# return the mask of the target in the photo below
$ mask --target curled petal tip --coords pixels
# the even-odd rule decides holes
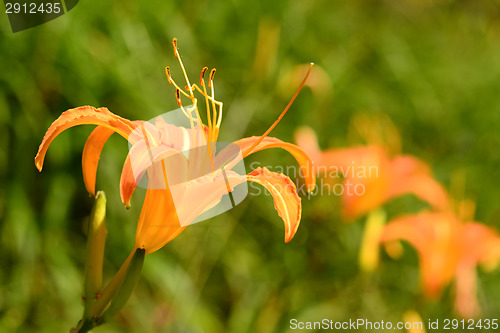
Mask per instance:
[[[301,213],[301,200],[297,193],[295,185],[288,177],[280,173],[271,172],[267,168],[257,168],[246,176],[248,180],[258,183],[266,188],[270,192],[273,197],[274,205],[279,215],[283,220],[285,227],[285,243],[289,243],[296,233],[300,223]]]
[[[135,180],[131,162],[130,159],[130,155],[128,155],[124,164],[121,175],[120,184],[120,194],[121,200],[127,209],[131,207],[130,203],[131,199],[137,185]]]
[[[41,172],[43,167],[43,164],[38,161],[36,157],[35,158],[35,165],[38,171]]]
[[[98,194],[97,192],[97,196],[94,190],[91,190],[87,189],[88,192],[90,197],[94,197],[92,198],[97,199]]]
[[[289,224],[285,224],[285,235],[284,239],[285,243],[287,243],[291,242],[298,230],[298,229],[300,222],[300,217],[298,217],[298,220],[294,223]]]
[[[135,187],[132,188],[128,187],[123,187],[123,183],[121,183],[120,186],[120,192],[121,200],[125,208],[129,209],[131,206],[131,199],[133,192],[135,189]]]
[[[111,133],[116,132],[126,138],[135,127],[132,122],[124,118],[122,118],[112,113],[106,108],[96,108],[89,106],[83,106],[76,108],[67,110],[60,115],[50,126],[43,138],[35,158],[35,164],[38,170],[41,171],[46,153],[51,143],[60,133],[73,126],[86,124],[99,125],[108,128]]]

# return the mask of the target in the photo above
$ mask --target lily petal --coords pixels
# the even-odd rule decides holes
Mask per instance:
[[[315,162],[319,161],[322,153],[319,146],[317,136],[312,128],[304,126],[297,129],[294,134],[295,140],[298,146],[305,150],[311,157]]]
[[[123,166],[120,182],[120,193],[123,204],[128,208],[130,207],[130,200],[138,183],[145,171],[155,163],[169,156],[174,156],[166,164],[180,162],[185,166],[186,161],[178,161],[182,157],[182,153],[192,153],[196,151],[195,147],[200,147],[205,141],[204,129],[197,127],[193,129],[188,129],[167,123],[162,117],[156,117],[153,124],[149,122],[134,122],[136,129],[130,135],[129,142],[133,144]],[[174,178],[185,177],[183,174],[174,175]],[[179,167],[179,171],[187,168]]]
[[[149,189],[148,188],[139,219],[136,235],[136,247],[145,249],[147,254],[154,252],[178,236],[185,228],[181,226],[177,215],[177,213],[168,185],[166,189]]]
[[[86,142],[83,150],[82,159],[82,167],[83,175],[85,186],[88,192],[93,196],[95,196],[95,185],[97,168],[100,157],[100,155],[104,145],[108,139],[115,131],[112,129],[102,126],[97,126],[89,136]]]
[[[164,189],[148,189],[139,220],[136,239],[136,247],[145,248],[147,254],[156,251],[175,238],[198,216],[219,203],[223,195],[227,193],[226,184],[232,189],[239,184],[246,181],[252,181],[263,185],[273,196],[275,208],[285,224],[285,242],[289,242],[296,232],[300,222],[301,212],[301,200],[296,191],[295,184],[285,175],[271,172],[264,168],[260,168],[245,176],[239,175],[231,171],[227,172],[227,184],[220,171],[192,180],[186,183],[173,186],[168,186]],[[188,201],[197,203],[195,208],[189,205]]]
[[[430,204],[435,209],[442,212],[449,211],[449,203],[448,196],[445,189],[432,177],[430,169],[425,163],[418,159],[411,156],[406,156],[402,155],[394,159],[390,162],[391,176],[391,184],[387,196],[387,200],[399,196],[406,194],[413,194],[418,198]]]
[[[386,198],[386,194],[388,190],[388,183],[391,176],[387,169],[388,160],[386,155],[381,147],[373,146],[361,146],[349,148],[330,150],[322,154],[320,162],[318,164],[318,173],[323,180],[330,184],[335,184],[344,178],[344,188],[349,189],[353,189],[356,191],[346,191],[342,197],[342,215],[345,220],[352,220],[368,213],[383,203]],[[360,188],[363,192],[360,196],[357,192]]]
[[[130,208],[130,201],[133,194],[137,185],[134,175],[132,166],[129,155],[127,155],[125,162],[122,169],[120,181],[120,196],[123,204],[128,208]]]
[[[400,155],[392,159],[391,164],[391,168],[394,169],[398,176],[398,177],[402,177],[409,176],[415,174],[422,174],[431,175],[431,168],[425,163],[419,159],[413,156],[409,155]]]
[[[449,203],[447,194],[443,186],[431,177],[427,175],[415,175],[405,179],[399,179],[399,181],[392,184],[391,190],[387,198],[388,199],[406,194],[413,194],[419,199],[428,203],[437,211],[445,212],[449,210]]]
[[[266,168],[258,168],[246,176],[248,180],[258,183],[266,188],[271,194],[274,200],[274,205],[279,215],[283,219],[285,226],[285,242],[290,242],[299,227],[301,215],[301,199],[297,193],[295,184],[286,176],[284,174],[271,172]]]
[[[381,239],[382,242],[388,242],[396,240],[404,240],[411,244],[416,250],[421,252],[425,250],[433,240],[435,238],[432,224],[433,218],[427,214],[419,214],[417,215],[408,215],[397,218],[389,222],[384,228]]]
[[[470,222],[463,225],[462,230],[462,240],[464,244],[464,252],[461,259],[462,266],[474,266],[481,262],[486,262],[500,259],[500,237],[497,231],[492,228],[477,222]]]
[[[191,224],[199,216],[206,212],[220,203],[223,196],[233,191],[236,186],[247,181],[247,175],[241,175],[231,170],[225,170],[224,173],[219,169],[211,173],[188,181],[183,183],[179,183],[170,187],[174,201],[178,210],[179,219],[182,225]],[[194,201],[197,205],[191,205]]]
[[[345,173],[344,177],[352,178],[357,176],[352,165],[366,169],[374,166],[379,167],[383,164],[385,164],[388,159],[387,155],[383,149],[377,146],[371,145],[369,146],[359,146],[347,148],[326,150],[328,151],[321,154],[321,158],[317,161],[317,165],[328,168],[329,167],[335,167],[344,173]]]
[[[299,164],[301,173],[304,176],[308,192],[312,192],[316,185],[316,175],[315,175],[313,162],[309,155],[301,148],[293,144],[285,142],[273,137],[265,137],[256,147],[251,150],[249,148],[262,137],[254,136],[252,137],[244,138],[234,142],[236,144],[240,147],[243,157],[245,157],[253,153],[264,149],[273,148],[282,148],[292,154]]]
[[[148,188],[165,188],[165,183],[162,168],[152,167],[163,160],[165,160],[165,165],[169,170],[168,175],[173,177],[169,177],[169,182],[177,183],[186,179],[187,162],[183,154],[174,149],[165,146],[147,147],[144,142],[137,142],[131,149],[128,154],[122,170],[120,182],[120,193],[123,204],[128,208],[130,207],[130,200],[139,182],[144,174],[148,170],[153,170],[158,171],[159,179],[156,177],[148,177]],[[178,172],[170,171],[170,168],[173,168]]]
[[[213,173],[184,183],[173,185],[167,185],[165,189],[148,189],[139,220],[136,239],[136,247],[145,248],[147,254],[155,251],[159,249],[179,235],[196,217],[218,204],[223,196],[229,191],[220,170]],[[228,170],[228,174],[229,185],[231,189],[247,180],[246,175],[242,176]],[[193,201],[197,204],[192,205]]]
[[[101,125],[110,129],[116,132],[125,138],[127,138],[129,134],[134,128],[134,124],[130,121],[124,118],[118,116],[112,113],[106,108],[96,108],[89,106],[84,106],[65,111],[51,124],[44,137],[35,158],[35,164],[38,170],[42,170],[45,154],[50,144],[56,136],[65,130],[73,126],[86,124]]]
[[[387,224],[384,229],[381,239],[384,242],[400,239],[409,242],[418,252],[420,264],[420,272],[424,290],[427,297],[431,298],[435,298],[439,296],[444,288],[452,279],[455,273],[462,247],[460,240],[461,225],[451,214],[443,213],[422,213],[417,215],[400,217]]]

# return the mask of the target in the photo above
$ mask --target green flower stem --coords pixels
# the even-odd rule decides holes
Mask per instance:
[[[103,315],[103,322],[109,321],[111,319],[124,307],[138,283],[140,278],[145,257],[145,249],[137,248],[131,260],[124,278],[117,290],[111,301],[109,307],[105,311]]]
[[[103,290],[99,298],[98,297],[87,312],[85,316],[81,319],[76,328],[72,329],[70,333],[86,333],[91,329],[102,324],[102,315],[104,311],[108,306],[112,298],[122,283],[124,279],[131,261],[136,251],[134,249],[113,278]]]
[[[127,271],[132,258],[135,253],[135,248],[130,254],[119,270],[108,284],[103,290],[100,296],[93,305],[90,309],[87,318],[100,318],[114,295],[121,284],[124,278]]]
[[[87,319],[85,319],[79,323],[79,328],[75,328],[70,330],[70,333],[86,333],[90,331],[91,329],[95,327],[93,320]]]
[[[101,292],[102,284],[102,274],[105,243],[107,232],[105,224],[106,206],[106,198],[104,192],[98,192],[96,196],[96,201],[93,208],[89,224],[84,290],[85,298],[85,305],[84,314],[77,327],[71,329],[71,333],[85,333],[109,320],[124,307],[140,279],[146,250],[138,248],[131,252],[128,257],[113,278]]]
[[[88,233],[87,250],[85,270],[85,278],[84,287],[85,303],[84,318],[86,318],[91,305],[94,303],[102,287],[102,280],[103,262],[105,243],[107,232],[105,224],[106,208],[106,197],[103,191],[99,191],[95,197],[96,201],[94,205],[89,223]]]

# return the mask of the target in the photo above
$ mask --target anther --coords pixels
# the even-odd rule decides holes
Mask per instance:
[[[177,58],[178,56],[178,51],[177,42],[177,38],[173,38],[172,43],[174,49],[174,53]]]
[[[181,108],[182,106],[180,95],[180,90],[176,88],[175,94],[177,102],[177,103]]]
[[[212,84],[216,70],[217,69],[213,68],[210,73],[209,78],[209,80],[208,85],[210,89],[212,86]]]
[[[165,74],[166,72],[167,79],[170,84],[173,84],[173,80],[172,80],[169,66],[168,65],[165,69]]]
[[[200,77],[200,86],[203,86],[203,81],[205,72],[208,70],[208,67],[204,67],[201,72]]]

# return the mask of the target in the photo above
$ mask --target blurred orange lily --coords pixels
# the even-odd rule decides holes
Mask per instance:
[[[401,155],[394,157],[390,157],[386,150],[376,145],[361,146],[341,149],[332,149],[322,152],[319,147],[316,135],[312,129],[303,128],[296,132],[296,143],[309,154],[314,162],[316,175],[326,184],[342,184],[342,214],[345,219],[354,219],[364,215],[394,198],[402,195],[411,194],[428,203],[436,210],[448,210],[448,201],[446,193],[442,186],[432,178],[431,172],[428,166],[420,160],[410,155]]]
[[[186,93],[173,81],[168,66],[166,70],[168,81],[175,86],[178,104],[191,122],[191,129],[176,129],[174,125],[166,126],[165,122],[157,121],[154,126],[145,121],[130,121],[112,113],[108,109],[85,106],[68,110],[52,123],[44,137],[35,159],[36,167],[41,171],[47,149],[55,137],[63,131],[73,126],[85,124],[98,125],[88,138],[83,151],[82,163],[85,186],[90,194],[94,196],[97,166],[103,146],[112,133],[118,133],[132,144],[132,149],[142,143],[131,135],[137,129],[144,130],[148,150],[156,152],[144,170],[153,171],[153,165],[163,164],[165,156],[173,152],[180,153],[196,145],[192,137],[184,133],[196,133],[196,125],[200,128],[209,151],[213,143],[217,141],[222,115],[222,103],[214,99],[213,80],[215,69],[211,71],[208,83],[209,94],[203,76],[207,68],[203,69],[200,78],[200,85],[190,84],[183,65],[174,39],[173,43],[175,55],[178,59],[187,82]],[[164,188],[148,188],[138,223],[135,247],[146,249],[146,254],[154,252],[179,235],[194,218],[213,207],[220,201],[222,196],[232,191],[233,187],[242,182],[251,181],[261,184],[272,194],[276,208],[285,225],[285,241],[289,242],[296,232],[300,222],[301,212],[301,200],[296,191],[294,183],[285,175],[272,172],[265,168],[259,168],[246,175],[238,175],[228,169],[226,174],[224,170],[212,168],[211,172],[190,181],[183,189],[184,197],[178,202],[174,203],[171,190],[164,174]],[[257,151],[269,148],[282,148],[290,152],[305,171],[305,180],[309,191],[315,188],[315,178],[309,156],[300,148],[292,144],[267,136],[288,110],[306,80],[310,69],[288,105],[276,121],[262,136],[245,138],[234,142],[240,149],[243,158]],[[120,190],[122,202],[128,207],[133,193],[138,183],[138,178],[132,167],[133,158],[129,152],[121,173]],[[194,94],[197,90],[205,99],[208,127],[202,123]],[[190,99],[194,107],[194,116],[181,104],[181,94]],[[149,142],[147,138],[155,133],[159,135],[157,142]],[[213,167],[214,157],[210,154],[210,161]],[[217,181],[220,186],[213,186]]]
[[[488,264],[498,260],[500,256],[500,238],[497,232],[493,229],[477,222],[469,222],[463,223],[450,213],[425,212],[417,215],[405,216],[394,219],[384,227],[381,237],[381,242],[389,245],[400,240],[406,241],[415,248],[419,256],[421,280],[425,295],[430,298],[435,298],[439,296],[445,286],[455,279],[456,295],[455,309],[462,317],[469,318],[476,316],[479,312],[476,296],[476,267],[479,263]]]

